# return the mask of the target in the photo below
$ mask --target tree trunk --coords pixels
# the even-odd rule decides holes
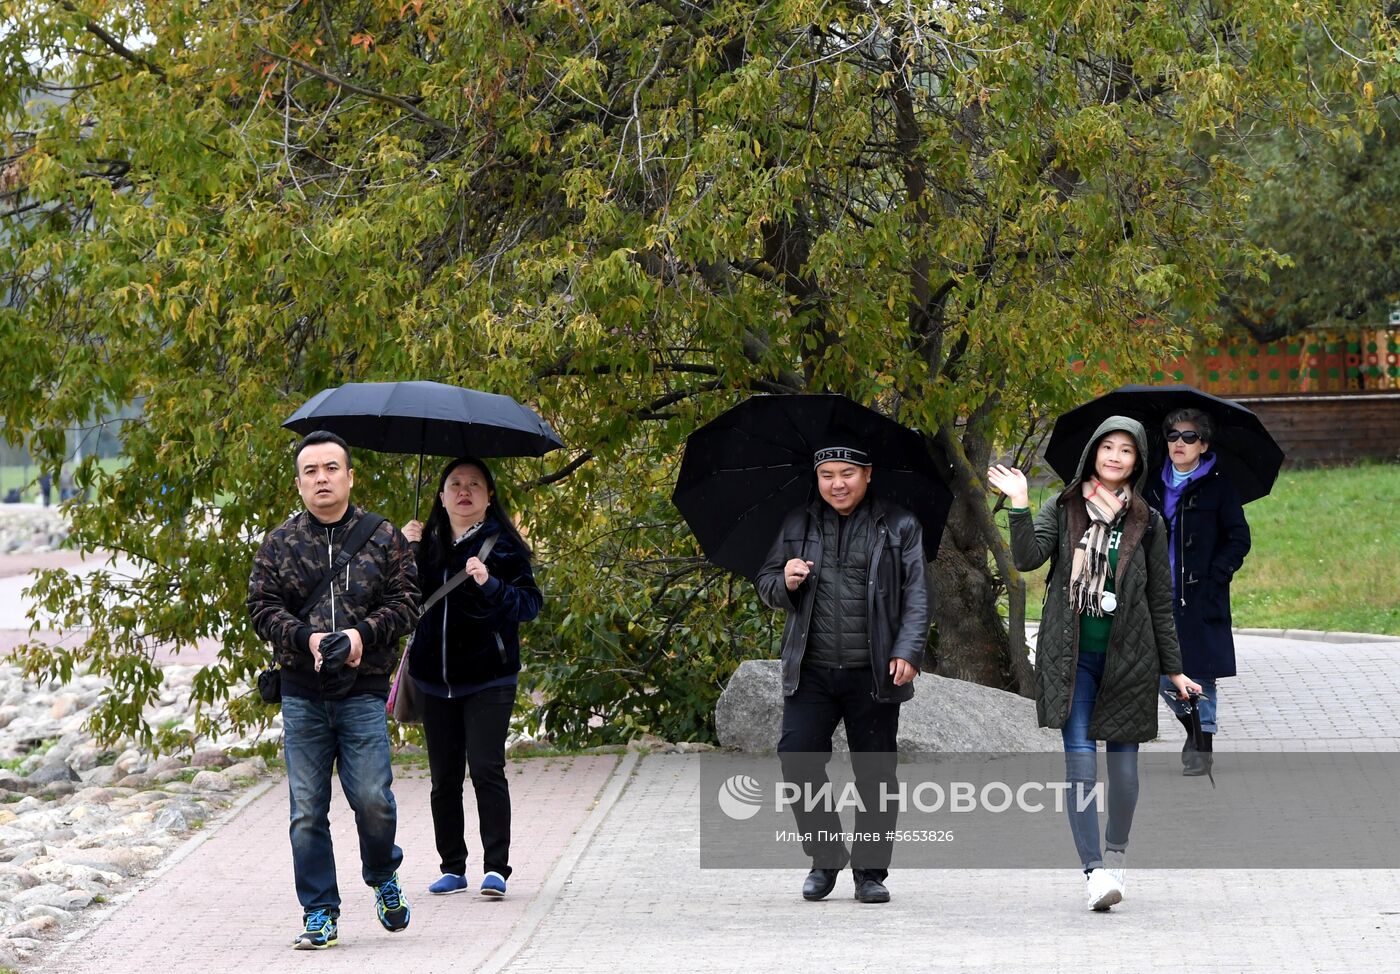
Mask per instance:
[[[935,561],[931,566],[934,588],[933,616],[937,627],[936,673],[1030,696],[1033,691],[1033,674],[1024,645],[1024,582],[1011,564],[1009,548],[992,519],[983,474],[991,452],[985,438],[966,430],[961,439],[942,429],[934,439],[948,465],[954,500]],[[1003,584],[1009,589],[1009,627],[996,608]]]

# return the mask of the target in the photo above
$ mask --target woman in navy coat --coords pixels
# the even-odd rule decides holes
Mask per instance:
[[[1188,704],[1177,699],[1176,688],[1163,680],[1161,693],[1189,733],[1183,749],[1184,775],[1203,775],[1212,770],[1213,735],[1218,731],[1218,679],[1237,675],[1231,622],[1230,583],[1251,547],[1250,532],[1236,490],[1209,447],[1215,432],[1210,417],[1200,410],[1184,409],[1169,413],[1163,426],[1169,456],[1160,472],[1148,484],[1148,499],[1166,518],[1174,588],[1174,612],[1184,667],[1204,688],[1198,704],[1203,740],[1199,752],[1191,739]]]

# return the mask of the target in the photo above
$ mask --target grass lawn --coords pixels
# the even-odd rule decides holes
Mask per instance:
[[[1236,627],[1281,628],[1355,631],[1400,635],[1400,480],[1400,465],[1371,464],[1362,466],[1282,472],[1271,495],[1245,506],[1254,545],[1232,585],[1233,620]],[[1044,591],[1044,567],[1028,576],[1028,617],[1038,618]],[[1057,489],[1059,484],[1031,491],[1034,510]]]

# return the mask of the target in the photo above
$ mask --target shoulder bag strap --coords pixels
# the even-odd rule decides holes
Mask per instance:
[[[465,569],[455,575],[436,590],[420,607],[420,617],[439,601],[464,582],[469,576]],[[485,539],[476,557],[484,563],[499,535],[494,533]]]
[[[345,541],[326,574],[320,580],[308,596],[298,613],[298,618],[305,619],[312,609],[329,587],[334,577],[342,571],[384,521],[384,517],[374,514],[365,514]]]

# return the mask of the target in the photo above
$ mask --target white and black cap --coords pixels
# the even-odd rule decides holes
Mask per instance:
[[[842,446],[832,446],[816,450],[814,454],[814,468],[826,462],[838,461],[864,467],[873,466],[867,452],[855,448]]]

